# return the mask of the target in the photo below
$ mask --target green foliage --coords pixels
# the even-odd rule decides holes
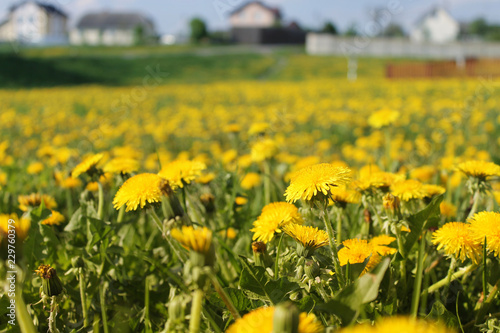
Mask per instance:
[[[204,21],[200,18],[193,18],[190,22],[190,37],[192,42],[197,43],[201,42],[204,38],[208,37],[208,33],[206,25]]]

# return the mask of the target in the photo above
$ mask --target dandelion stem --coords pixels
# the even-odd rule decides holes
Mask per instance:
[[[270,178],[271,176],[269,164],[267,160],[266,159],[263,163],[264,173],[264,200],[265,200],[264,204],[266,205],[270,203],[271,201],[271,180]]]
[[[79,285],[81,301],[83,317],[84,322],[83,325],[84,328],[88,327],[89,323],[88,311],[87,306],[86,289],[86,285],[82,268],[80,267],[78,270]]]
[[[103,187],[100,181],[98,181],[98,209],[97,216],[98,214],[98,219],[101,220],[103,219],[104,212],[103,207],[104,209],[104,194]]]
[[[337,279],[341,288],[345,285],[345,281],[340,264],[338,257],[337,246],[334,236],[333,228],[328,218],[328,213],[327,204],[326,202],[323,212],[323,218],[330,242],[330,246],[332,258]]]
[[[479,323],[486,315],[490,307],[492,302],[496,299],[496,295],[497,295],[500,283],[500,279],[499,279],[494,286],[491,291],[487,298],[485,294],[484,296],[486,299],[482,306],[476,317],[476,323]]]
[[[483,264],[482,280],[483,294],[485,298],[488,292],[487,279],[487,262],[486,264],[487,256],[487,239],[485,236],[484,240],[483,253],[483,260],[482,264]]]
[[[149,210],[150,214],[149,214],[154,221],[158,227],[164,238],[167,242],[172,250],[183,264],[186,260],[171,241],[170,237],[167,236],[163,226],[163,224],[153,208],[152,208]]]
[[[480,200],[480,192],[481,191],[477,190],[474,195],[473,198],[473,204],[471,209],[467,217],[467,219],[471,218],[476,212],[478,207],[478,204]]]
[[[72,216],[73,214],[73,210],[72,195],[71,190],[72,189],[68,188],[66,190],[66,196],[67,212],[68,216]]]
[[[418,307],[420,299],[422,280],[424,261],[426,238],[425,240],[426,233],[424,232],[421,239],[418,254],[417,268],[414,285],[410,315],[415,318],[417,317]]]
[[[446,300],[448,291],[451,281],[451,278],[456,266],[456,259],[453,257],[452,256],[447,276],[447,278],[448,280],[443,294]]]
[[[193,292],[192,298],[191,315],[189,327],[189,332],[192,333],[198,333],[200,330],[201,313],[202,309],[202,305],[204,294],[202,290],[198,289]]]
[[[106,302],[105,297],[105,285],[102,281],[99,287],[100,302],[101,310],[102,323],[104,333],[109,333],[108,327]]]
[[[221,286],[217,278],[213,272],[210,272],[210,275],[214,288],[221,298],[228,309],[235,320],[241,318],[241,317],[238,311],[234,305],[231,300]]]
[[[477,266],[473,264],[472,264],[467,267],[460,270],[459,271],[452,274],[450,279],[447,278],[449,277],[446,277],[430,286],[427,290],[429,294],[434,292],[440,288],[446,285],[452,281],[457,279],[477,268]]]
[[[279,279],[279,262],[280,250],[282,242],[283,236],[284,238],[284,233],[282,233],[277,247],[276,252],[275,267],[274,276],[276,280]]]
[[[117,219],[117,223],[121,223],[123,221],[125,210],[125,205],[124,205],[120,207]]]
[[[51,299],[50,310],[50,314],[48,320],[48,332],[53,333],[58,333],[61,332],[57,329],[56,324],[57,311],[58,305],[56,299],[57,296],[52,296]]]
[[[337,216],[337,242],[341,243],[342,241],[342,225],[343,213],[343,209],[341,208],[336,208]]]
[[[144,320],[145,328],[145,332],[152,332],[152,330],[150,318],[150,281],[149,277],[145,277],[145,306],[144,315],[145,319]]]
[[[20,328],[21,332],[26,333],[35,333],[37,332],[34,326],[31,318],[28,312],[22,296],[22,286],[18,285],[16,289],[15,297],[16,305],[16,310],[17,318]]]

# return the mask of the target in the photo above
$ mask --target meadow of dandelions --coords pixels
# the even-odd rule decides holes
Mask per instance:
[[[221,83],[206,85],[175,85],[152,88],[145,102],[133,108],[114,108],[126,88],[92,87],[0,91],[0,234],[2,291],[0,295],[0,314],[6,319],[10,270],[17,269],[15,294],[17,326],[0,320],[0,332],[257,332],[261,333],[380,332],[498,332],[500,328],[500,148],[500,105],[491,90],[478,95],[475,81],[395,82],[373,80],[347,84],[340,80],[299,82]],[[15,224],[15,256],[8,236]]]

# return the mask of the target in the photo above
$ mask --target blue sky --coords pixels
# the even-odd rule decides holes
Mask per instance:
[[[482,16],[492,22],[500,22],[500,0],[351,0],[266,0],[267,4],[280,7],[286,20],[295,20],[304,26],[317,29],[325,20],[332,20],[342,31],[356,21],[361,28],[370,21],[370,12],[376,8],[393,8],[398,5],[398,11],[391,15],[393,21],[401,23],[407,30],[420,15],[434,6],[440,5],[446,8],[457,20],[466,21]],[[246,2],[245,0],[44,0],[50,3],[57,4],[70,14],[70,24],[74,25],[80,16],[89,11],[103,10],[126,11],[139,11],[146,14],[154,20],[159,33],[178,33],[187,30],[187,23],[191,17],[196,16],[206,19],[210,29],[223,29],[227,27],[226,12]],[[10,5],[21,0],[0,0],[0,19],[5,16]]]

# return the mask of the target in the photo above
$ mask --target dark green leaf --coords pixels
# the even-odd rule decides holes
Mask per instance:
[[[404,245],[404,252],[406,253],[401,253],[401,255],[406,256],[411,250],[414,245],[421,235],[423,230],[436,224],[436,220],[435,218],[440,216],[440,205],[445,195],[439,195],[434,198],[428,206],[419,212],[408,217],[409,222],[411,231],[408,235],[404,236],[405,240]]]
[[[448,311],[444,305],[438,300],[433,305],[431,310],[429,314],[426,318],[429,319],[437,320],[442,323],[449,327],[453,327],[458,328],[459,324],[457,318],[452,312]]]

